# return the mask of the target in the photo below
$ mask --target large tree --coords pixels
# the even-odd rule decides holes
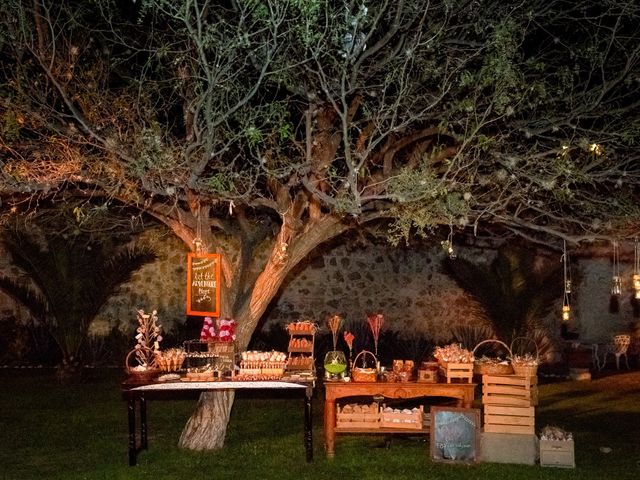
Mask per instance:
[[[518,235],[549,245],[556,236],[572,241],[600,239],[613,234],[634,234],[638,229],[639,137],[640,9],[634,1],[596,1],[534,0],[526,2],[435,0],[340,1],[332,0],[95,0],[91,1],[7,0],[2,5],[1,167],[0,188],[4,206],[38,205],[19,201],[67,194],[91,196],[106,205],[118,203],[134,206],[167,224],[191,249],[199,245],[223,253],[223,314],[239,321],[239,345],[243,348],[287,274],[316,247],[350,229],[381,218],[391,219],[390,237],[397,242],[414,232],[428,234],[439,225],[473,234]],[[204,395],[180,442],[188,448],[213,448],[222,444],[232,397]]]

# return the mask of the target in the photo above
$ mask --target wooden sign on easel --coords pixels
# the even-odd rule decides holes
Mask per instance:
[[[215,317],[220,315],[220,279],[221,275],[220,262],[220,254],[206,253],[199,253],[189,252],[187,259],[187,315],[206,316],[210,316]]]

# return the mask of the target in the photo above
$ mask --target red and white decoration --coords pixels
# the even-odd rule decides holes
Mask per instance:
[[[200,340],[205,341],[214,341],[231,342],[236,340],[236,335],[235,333],[237,324],[235,320],[227,318],[214,320],[210,317],[205,317],[202,329],[200,335]]]

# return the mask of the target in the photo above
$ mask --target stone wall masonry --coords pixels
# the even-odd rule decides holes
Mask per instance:
[[[440,342],[450,339],[452,329],[461,324],[484,323],[484,318],[476,302],[458,288],[454,281],[441,271],[442,248],[423,249],[393,248],[388,245],[371,245],[355,248],[342,244],[317,256],[295,275],[289,278],[267,318],[266,327],[274,323],[305,319],[310,319],[322,325],[330,314],[338,313],[348,322],[364,322],[369,313],[383,313],[385,317],[385,327],[409,336],[419,333]]]
[[[633,309],[631,305],[632,286],[631,284],[633,264],[620,263],[623,292],[619,300],[620,307],[618,313],[610,313],[609,308],[613,272],[610,260],[606,259],[581,259],[579,264],[581,271],[581,281],[575,292],[572,305],[575,314],[571,327],[580,333],[580,341],[584,343],[595,343],[608,341],[614,334],[628,332],[634,329],[634,325],[638,319],[633,319]]]

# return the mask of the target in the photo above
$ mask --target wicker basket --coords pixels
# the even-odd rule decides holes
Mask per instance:
[[[135,348],[128,352],[127,356],[125,358],[125,371],[130,377],[134,378],[138,381],[145,382],[151,381],[163,372],[158,368],[153,350],[147,347],[142,347],[138,349]],[[143,370],[139,369],[132,365],[136,358],[136,353],[141,349],[147,360],[147,368]]]
[[[377,368],[368,368],[356,367],[358,358],[362,355],[369,355],[373,358],[375,366],[377,363],[377,358],[371,351],[363,350],[356,356],[353,363],[354,367],[352,368],[351,375],[353,382],[377,382]]]
[[[512,365],[515,375],[520,376],[532,377],[537,375],[537,372],[539,360],[539,349],[536,342],[532,339],[527,337],[515,337],[512,342],[510,348],[513,352],[515,343],[520,340],[524,340],[532,344],[535,348],[535,357],[536,364],[519,364],[518,362],[512,363]]]
[[[473,373],[479,375],[509,375],[514,373],[514,369],[511,364],[507,364],[486,362],[476,363],[474,365]]]
[[[515,376],[536,376],[537,374],[538,365],[522,365],[512,364]]]
[[[507,363],[481,362],[476,361],[474,364],[474,374],[483,375],[510,375],[514,371],[511,364]],[[475,356],[477,349],[482,345],[492,343],[496,343],[504,347],[507,351],[509,357],[513,356],[512,355],[510,347],[500,340],[494,339],[488,339],[478,343],[473,350],[474,356]]]

